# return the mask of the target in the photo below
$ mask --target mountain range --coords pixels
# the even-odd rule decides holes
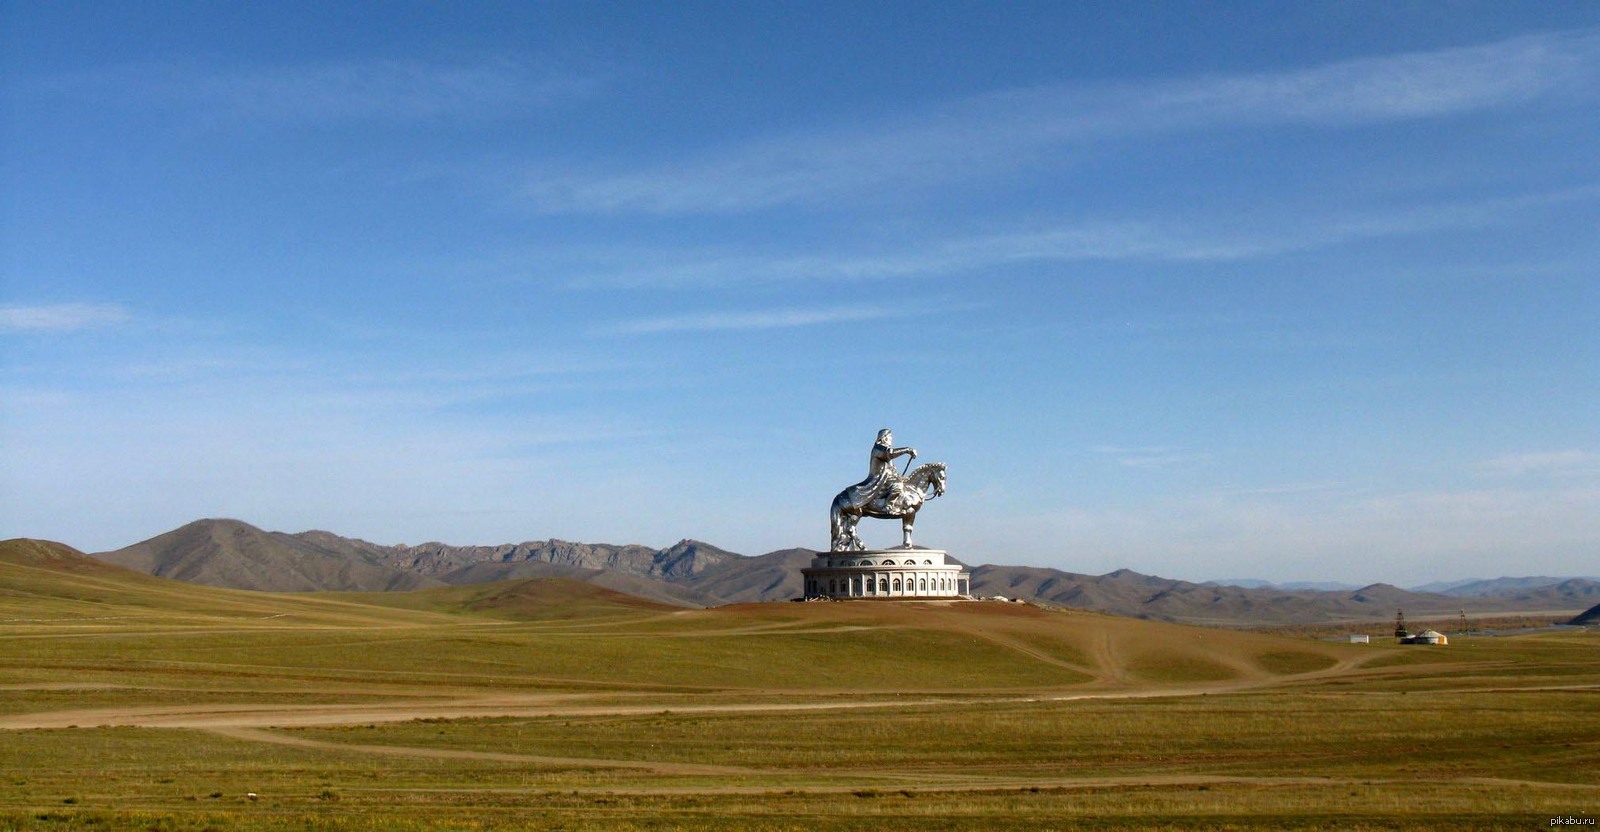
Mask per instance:
[[[148,574],[214,586],[282,592],[339,591],[393,591],[543,577],[566,578],[639,597],[684,606],[713,606],[731,603],[786,600],[801,596],[800,568],[809,564],[813,550],[787,549],[751,557],[688,538],[661,550],[639,545],[588,544],[554,539],[493,546],[455,546],[437,542],[389,547],[324,531],[268,532],[237,520],[208,518],[122,549],[94,554],[98,559]],[[1600,602],[1600,581],[1581,579],[1501,579],[1450,587],[1450,594],[1411,591],[1384,584],[1326,590],[1190,582],[1145,575],[1125,569],[1097,576],[1038,567],[982,565],[971,568],[973,595],[1016,598],[1144,618],[1213,625],[1282,624],[1385,619],[1402,607],[1412,618],[1441,615],[1581,609]]]

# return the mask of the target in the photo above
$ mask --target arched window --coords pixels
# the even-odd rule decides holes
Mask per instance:
[[[830,579],[829,586],[829,593],[832,594],[837,591],[836,582],[835,580]]]
[[[889,588],[888,585],[888,580],[885,578],[880,578],[878,582],[879,586],[879,591],[883,593],[887,593]]]
[[[893,591],[897,592],[901,591],[901,580],[899,577],[895,577],[892,583],[892,587]]]
[[[921,579],[919,579],[919,591],[924,591],[928,590],[926,577]]]
[[[930,560],[925,560],[924,563],[926,565],[932,565]]]
[[[852,579],[852,585],[851,594],[860,596],[862,587],[860,578],[858,577]]]

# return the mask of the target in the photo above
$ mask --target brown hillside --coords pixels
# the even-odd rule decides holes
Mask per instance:
[[[15,538],[0,541],[0,562],[22,566],[42,568],[65,573],[100,575],[124,575],[137,574],[124,568],[98,560],[74,548],[58,542],[26,538]]]
[[[658,602],[566,577],[539,577],[433,588],[406,592],[327,593],[302,596],[308,599],[334,599],[341,603],[378,606],[463,616],[484,616],[525,621],[543,621],[612,618],[632,619],[644,614],[686,611],[683,606]]]
[[[716,564],[741,557],[701,542],[686,539],[665,549],[654,549],[640,545],[587,544],[552,539],[494,546],[454,546],[438,542],[392,547],[383,552],[380,561],[394,568],[435,577],[447,583],[464,583],[463,575],[484,575],[484,564],[541,564],[628,574],[670,582],[686,581]]]
[[[237,520],[213,519],[198,521],[123,549],[94,555],[99,559],[147,574],[214,586],[277,592],[336,590],[380,591],[416,589],[439,584],[427,576],[395,569],[344,548],[330,548],[313,539],[276,532],[267,532]]]
[[[592,617],[622,611],[678,611],[683,607],[656,602],[593,585],[562,578],[545,578],[471,587],[472,595],[462,603],[463,609],[500,616],[535,619]],[[435,590],[431,592],[444,592],[449,590]]]
[[[542,579],[561,579],[595,586],[653,601],[680,606],[705,606],[703,596],[691,590],[659,580],[626,572],[584,568],[535,560],[508,563],[490,562],[475,563],[449,573],[446,577],[452,585],[473,585],[519,580]]]
[[[742,604],[680,614],[687,626],[702,618],[728,627],[730,619],[773,624],[802,622],[807,626],[831,625],[841,632],[868,632],[887,629],[956,634],[982,642],[998,662],[1006,656],[1019,663],[1052,665],[1080,675],[1079,681],[1095,687],[1118,688],[1199,684],[1251,684],[1282,676],[1318,672],[1371,655],[1348,645],[1292,639],[1244,631],[1212,629],[1082,611],[1049,610],[1030,604],[994,602],[846,602],[799,604]]]
[[[695,578],[690,585],[696,592],[714,599],[714,603],[791,600],[803,596],[803,584],[800,569],[808,565],[816,553],[807,549],[786,549],[755,557],[741,557],[725,560],[707,569]]]
[[[1380,583],[1348,591],[1291,590],[1203,584],[1145,575],[1124,569],[1098,576],[1075,574],[1044,568],[981,565],[972,569],[974,595],[1035,599],[1059,605],[1158,620],[1221,626],[1391,619],[1396,609],[1403,608],[1407,614],[1450,615],[1464,608],[1474,614],[1506,610],[1574,608],[1570,596],[1554,591],[1535,596],[1525,594],[1515,599],[1483,597],[1466,599],[1437,594],[1413,592]]]

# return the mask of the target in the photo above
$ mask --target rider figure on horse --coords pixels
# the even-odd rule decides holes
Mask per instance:
[[[864,517],[901,520],[903,537],[902,548],[913,548],[912,531],[918,511],[927,500],[944,494],[946,485],[946,466],[942,463],[926,463],[902,476],[892,463],[896,457],[905,456],[915,459],[918,453],[910,447],[895,448],[891,430],[885,428],[879,432],[870,456],[868,477],[860,482],[846,488],[835,497],[830,507],[830,552],[860,551],[865,548],[855,531],[857,522]]]
[[[880,496],[889,506],[903,508],[906,502],[904,495],[906,481],[894,467],[893,460],[900,456],[908,456],[914,460],[918,454],[915,449],[908,447],[892,448],[893,437],[890,429],[886,428],[879,431],[869,459],[869,473],[866,479],[849,489],[851,503],[862,508]]]

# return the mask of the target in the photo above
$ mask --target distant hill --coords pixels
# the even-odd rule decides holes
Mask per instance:
[[[46,566],[66,571],[112,571],[112,566],[90,557],[62,542],[50,541],[39,541],[33,538],[13,538],[0,542],[0,563],[13,563],[20,566]]]
[[[138,626],[224,625],[234,627],[297,625],[374,627],[397,623],[454,625],[464,615],[531,620],[577,619],[682,610],[623,593],[558,578],[400,592],[318,593],[302,594],[238,590],[152,576],[110,564],[56,542],[27,539],[0,540],[0,624],[27,626],[90,623],[103,627],[138,621]]]
[[[788,563],[781,552],[776,560],[740,556],[699,541],[685,540],[661,550],[639,545],[586,544],[553,539],[495,546],[453,546],[435,541],[417,545],[384,546],[319,530],[293,534],[265,531],[236,519],[205,519],[119,550],[94,554],[96,559],[147,574],[220,587],[281,592],[332,591],[389,591],[534,578],[561,578],[599,586],[630,595],[683,606],[700,606],[752,600],[775,600],[799,594],[799,578],[773,563]]]
[[[1600,624],[1600,603],[1570,620],[1568,623],[1574,625],[1591,625]]]
[[[460,583],[451,576],[477,565],[487,563],[510,564],[539,563],[590,570],[607,570],[666,580],[683,580],[736,555],[696,541],[684,540],[666,549],[659,550],[640,545],[585,544],[552,539],[495,546],[456,546],[435,542],[411,546],[390,547],[375,554],[376,558],[395,568],[436,578],[447,583]]]
[[[799,597],[803,594],[803,584],[799,570],[809,564],[816,551],[796,548],[782,550],[755,557],[740,556],[724,561],[696,576],[691,585],[699,592],[727,603],[786,600]]]
[[[109,574],[126,573],[130,571],[92,557],[64,544],[52,541],[26,538],[15,538],[0,541],[0,563],[29,567],[43,568],[63,572],[87,574]]]
[[[175,530],[119,550],[94,555],[101,560],[147,574],[213,586],[283,592],[334,590],[382,591],[419,589],[441,583],[426,575],[389,566],[378,558],[373,544],[316,531],[295,535],[265,531],[237,520],[209,519],[193,522]]]
[[[1578,608],[1600,596],[1600,583],[1574,580],[1537,590],[1516,591],[1505,597],[1479,596],[1468,603],[1456,596],[1413,592],[1382,583],[1351,590],[1326,591],[1242,587],[1196,583],[1145,575],[1123,569],[1099,576],[1083,575],[1045,568],[983,565],[972,569],[972,588],[975,595],[1032,599],[1123,615],[1189,623],[1232,625],[1247,623],[1309,623],[1333,620],[1370,620],[1390,617],[1400,608],[1412,617],[1453,614],[1467,605],[1473,613],[1517,610]]]
[[[410,545],[384,546],[319,530],[292,534],[264,531],[236,520],[203,520],[127,548],[95,556],[150,574],[219,586],[276,591],[380,591],[546,579],[574,581],[657,602],[689,607],[792,599],[801,595],[800,571],[815,553],[806,549],[787,549],[751,558],[688,538],[661,550],[639,545],[588,544],[554,539],[493,546],[454,546],[438,542]],[[1096,577],[1040,567],[982,565],[971,569],[973,595],[1027,599],[1139,618],[1224,626],[1388,619],[1400,608],[1411,618],[1454,614],[1465,607],[1469,613],[1580,609],[1600,601],[1600,583],[1577,578],[1527,587],[1505,578],[1475,595],[1414,592],[1385,584],[1324,590],[1271,585],[1244,587],[1212,582],[1201,584],[1120,570]]]
[[[1359,590],[1359,585],[1333,581],[1299,581],[1278,583],[1259,579],[1218,579],[1203,582],[1204,585],[1230,586],[1251,589],[1311,590],[1324,591]]]
[[[553,539],[495,546],[452,546],[438,542],[392,547],[379,555],[381,561],[394,567],[423,574],[449,584],[471,584],[521,578],[560,577],[601,586],[631,595],[682,605],[704,606],[758,598],[750,597],[743,582],[726,580],[726,575],[743,573],[752,559],[688,538],[662,550],[639,545],[586,544]],[[717,592],[718,587],[735,592],[735,597],[725,597]]]
[[[1416,591],[1433,592],[1461,597],[1507,597],[1557,586],[1575,580],[1600,583],[1600,578],[1568,578],[1544,576],[1504,577],[1493,579],[1471,579],[1463,581],[1440,582],[1417,587]]]

